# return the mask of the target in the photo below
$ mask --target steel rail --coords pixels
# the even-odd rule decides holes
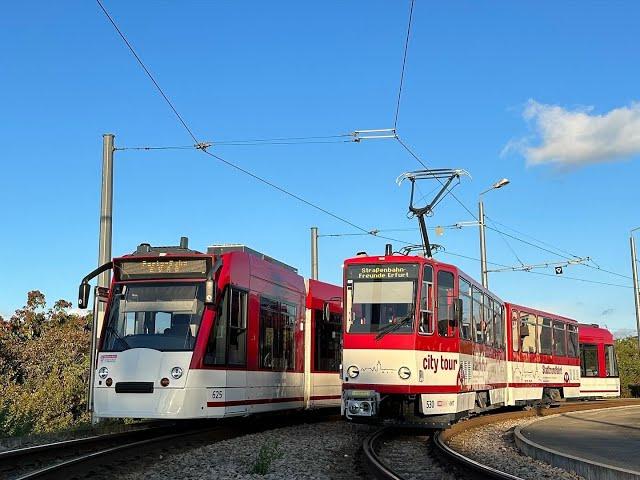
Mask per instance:
[[[138,440],[77,456],[67,460],[44,467],[16,477],[12,480],[29,480],[54,475],[60,476],[63,471],[68,468],[104,456],[136,447],[180,437],[200,433],[207,428],[163,435],[142,440]]]
[[[520,477],[501,471],[472,459],[454,450],[445,443],[441,438],[440,432],[436,432],[432,438],[434,445],[438,451],[446,456],[451,462],[464,467],[470,469],[479,474],[481,478],[500,480],[525,480]]]
[[[403,480],[403,477],[399,476],[395,473],[381,461],[377,453],[377,445],[381,437],[390,432],[389,427],[383,427],[370,434],[363,440],[362,447],[366,462],[375,478],[382,480]]]
[[[166,426],[158,426],[154,427],[147,427],[112,433],[107,433],[79,438],[59,441],[25,447],[21,447],[0,452],[0,466],[8,459],[18,457],[25,457],[44,452],[56,450],[61,450],[72,447],[87,445],[94,443],[98,443],[135,435],[140,435],[154,431],[156,429],[166,428]]]

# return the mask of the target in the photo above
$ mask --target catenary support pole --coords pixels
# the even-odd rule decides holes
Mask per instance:
[[[634,298],[636,319],[637,326],[638,344],[640,350],[640,289],[638,283],[637,260],[636,247],[635,243],[635,239],[632,231],[630,236],[631,258],[632,267],[633,285]]]
[[[479,203],[479,215],[478,219],[480,239],[481,268],[481,283],[484,288],[488,288],[488,273],[486,253],[485,232],[485,224],[484,207],[483,202],[481,197]]]
[[[102,163],[102,179],[99,236],[99,244],[98,267],[112,260],[112,218],[113,196],[113,176],[114,134],[103,134]],[[105,303],[95,300],[91,347],[90,386],[90,400],[89,407],[91,411],[92,423],[96,423],[99,419],[93,415],[93,387],[95,374],[96,356],[96,351],[105,311]],[[108,288],[110,286],[111,274],[109,269],[98,276],[98,287]]]
[[[311,227],[311,279],[318,280],[318,227]]]

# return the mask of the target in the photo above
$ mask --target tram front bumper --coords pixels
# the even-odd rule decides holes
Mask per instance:
[[[345,390],[343,393],[343,410],[346,418],[350,420],[354,417],[374,417],[378,414],[380,399],[380,393],[370,390]]]

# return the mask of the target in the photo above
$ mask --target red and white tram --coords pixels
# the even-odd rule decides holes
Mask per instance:
[[[553,401],[559,397],[578,397],[580,372],[578,353],[577,325],[575,321],[535,310],[505,303],[454,266],[418,256],[389,255],[381,256],[363,255],[344,261],[345,322],[342,378],[343,382],[342,412],[350,420],[390,419],[436,426],[444,426],[468,414],[508,405],[527,405]]]
[[[609,331],[594,324],[579,324],[579,336],[581,365],[580,396],[584,398],[595,398],[616,397],[620,396],[620,384],[613,335]]]
[[[94,414],[99,417],[159,418],[164,419],[216,418],[279,410],[337,406],[341,403],[339,369],[342,288],[313,280],[305,281],[294,268],[244,246],[226,245],[209,247],[207,254],[188,249],[185,238],[180,247],[152,247],[144,243],[132,254],[117,258],[85,277],[80,288],[80,304],[86,306],[90,289],[87,281],[101,271],[113,268],[113,279],[109,292],[102,292],[107,305],[96,358],[93,391]]]

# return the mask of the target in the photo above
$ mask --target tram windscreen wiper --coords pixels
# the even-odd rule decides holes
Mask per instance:
[[[397,330],[405,325],[410,324],[413,320],[414,314],[412,310],[408,315],[396,323],[388,325],[384,327],[380,330],[376,336],[376,340],[379,340],[387,334]]]
[[[108,325],[106,329],[107,331],[112,333],[116,338],[118,340],[126,347],[126,348],[122,350],[131,349],[131,347],[128,343],[117,331],[113,326],[114,325]]]

